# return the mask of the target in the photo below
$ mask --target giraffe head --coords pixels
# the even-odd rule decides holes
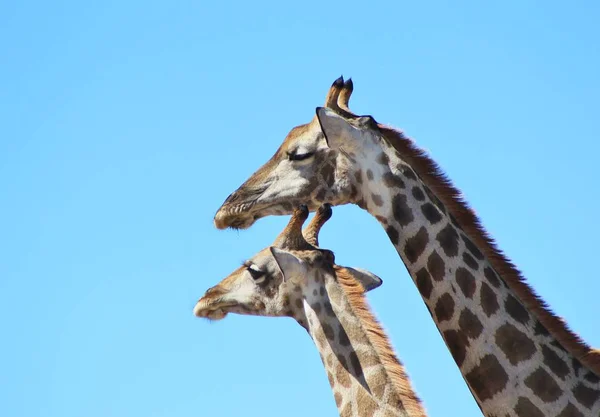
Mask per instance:
[[[251,177],[226,199],[216,214],[214,221],[217,228],[223,229],[228,227],[242,229],[250,227],[257,219],[270,215],[290,214],[296,206],[304,204],[313,212],[324,203],[336,205],[357,202],[360,198],[360,189],[354,167],[356,163],[354,151],[347,147],[342,148],[340,141],[333,136],[329,138],[324,135],[317,116],[310,123],[298,126],[292,129],[272,158],[254,173]],[[350,119],[357,125],[374,123],[371,117],[355,117],[348,109],[348,104],[353,88],[351,79],[344,82],[341,77],[332,84],[325,101],[325,106]]]
[[[331,206],[325,204],[317,212],[309,226],[302,232],[302,226],[309,213],[307,206],[301,206],[294,211],[289,223],[271,246],[262,250],[214,287],[207,290],[205,294],[197,303],[193,311],[196,316],[214,320],[221,320],[229,313],[264,316],[287,316],[296,318],[302,324],[303,311],[302,304],[302,288],[310,281],[324,273],[333,273],[335,268],[344,269],[368,291],[381,285],[383,280],[368,271],[347,267],[340,267],[334,264],[334,256],[332,252],[318,247],[318,234],[321,227],[331,216]]]

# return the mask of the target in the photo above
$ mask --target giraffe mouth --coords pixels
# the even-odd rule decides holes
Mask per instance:
[[[292,205],[287,206],[286,204],[277,203],[267,204],[259,204],[255,201],[250,203],[233,206],[224,205],[219,209],[214,218],[214,223],[217,228],[221,230],[229,228],[234,229],[248,229],[259,219],[271,215],[282,215],[291,214],[292,210]]]
[[[250,213],[250,207],[243,206],[231,207],[222,207],[217,213],[214,218],[214,224],[220,230],[228,228],[235,229],[246,229],[252,226],[257,219],[258,218]]]
[[[228,314],[238,306],[238,304],[233,302],[224,302],[220,303],[218,302],[208,301],[200,299],[194,308],[193,312],[196,317],[204,318],[212,321],[216,321],[224,319]]]

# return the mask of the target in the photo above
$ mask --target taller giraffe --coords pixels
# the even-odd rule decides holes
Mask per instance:
[[[517,269],[496,247],[476,216],[435,162],[400,132],[379,124],[370,116],[359,117],[350,112],[348,104],[353,87],[351,81],[340,78],[330,88],[324,108],[317,109],[317,116],[310,123],[293,128],[275,155],[226,200],[215,216],[216,227],[248,228],[257,219],[268,215],[289,213],[294,205],[305,202],[312,211],[325,201],[335,205],[353,203],[368,211],[381,223],[406,266],[447,346],[483,413],[488,416],[600,416],[600,352],[589,347],[547,308],[545,304],[526,283]]]

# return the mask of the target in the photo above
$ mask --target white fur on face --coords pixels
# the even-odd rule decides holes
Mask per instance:
[[[316,132],[314,127],[297,140],[294,145],[287,152],[298,155],[305,155],[312,154],[314,155],[303,160],[291,160],[287,158],[281,160],[277,166],[271,171],[269,177],[266,182],[270,184],[257,201],[257,203],[267,203],[271,201],[283,201],[289,198],[294,198],[305,193],[308,193],[311,182],[315,174],[315,155],[322,152],[328,152],[329,147],[318,129]]]

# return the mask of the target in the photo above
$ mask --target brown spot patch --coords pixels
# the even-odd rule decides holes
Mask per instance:
[[[426,219],[432,224],[437,224],[442,218],[442,217],[439,210],[436,206],[431,203],[426,203],[421,206],[421,208],[422,212]]]
[[[393,197],[392,201],[393,209],[393,215],[396,220],[401,226],[405,226],[411,223],[414,219],[412,211],[407,204],[407,196],[402,194],[398,194]]]
[[[559,413],[557,417],[584,417],[583,413],[580,412],[573,404],[569,403],[568,403],[566,407]]]
[[[538,321],[536,321],[534,328],[534,334],[537,335],[549,336],[550,334],[548,330]]]
[[[495,338],[496,343],[504,353],[512,365],[516,365],[522,361],[530,359],[534,354],[536,350],[535,345],[531,339],[526,334],[522,332],[513,325],[508,322],[496,329]]]
[[[555,375],[564,380],[569,373],[570,369],[565,361],[558,356],[555,352],[546,345],[543,345],[541,349],[544,363]]]
[[[465,246],[469,252],[479,260],[483,260],[484,256],[481,252],[469,238],[464,235],[461,235],[462,239],[464,242]]]
[[[331,387],[334,387],[335,383],[333,377],[333,376],[328,370],[327,372],[327,376]],[[325,360],[322,361],[325,362]]]
[[[463,252],[463,260],[467,266],[469,266],[471,269],[476,270],[478,269],[478,264],[476,260],[469,254],[467,252]]]
[[[334,170],[334,168],[332,165],[328,164],[324,164],[324,165],[321,171],[321,174],[325,182],[328,186],[330,189],[333,185],[335,180]]]
[[[480,300],[482,308],[485,314],[490,318],[499,308],[498,300],[496,295],[491,288],[486,282],[482,281],[481,283],[480,296]]]
[[[467,337],[463,334],[455,330],[448,330],[443,332],[443,336],[446,343],[457,365],[461,367],[466,355],[466,348],[469,344]]]
[[[383,206],[383,200],[381,196],[377,194],[372,194],[371,196],[374,204],[379,207]]]
[[[580,382],[573,390],[573,393],[578,402],[584,406],[589,409],[593,406],[600,396],[600,391],[592,388],[587,387]]]
[[[382,177],[384,185],[389,188],[398,188],[402,189],[406,187],[404,181],[398,176],[390,172],[386,172]]]
[[[362,172],[360,171],[356,171],[354,174],[355,179],[358,184],[362,184],[363,181],[362,176]]]
[[[505,304],[505,308],[507,313],[515,320],[523,324],[527,324],[529,320],[529,314],[523,306],[513,295],[509,294],[506,299]]]
[[[335,335],[335,334],[331,326],[327,323],[322,323],[322,328],[325,335],[328,340],[333,341],[334,341]]]
[[[472,273],[465,268],[459,266],[455,273],[455,277],[456,281],[464,295],[468,298],[472,299],[476,289],[476,284],[475,279]]]
[[[535,395],[545,402],[552,402],[557,400],[562,393],[562,391],[552,376],[543,368],[539,367],[530,375],[524,380],[525,385],[531,389]]]
[[[442,322],[451,319],[454,313],[455,304],[453,299],[448,293],[444,293],[438,300],[435,307],[434,311],[438,322]]]
[[[433,286],[429,272],[425,268],[421,268],[416,274],[416,284],[419,291],[422,296],[427,299],[430,297],[433,287]]]
[[[412,189],[412,194],[414,198],[418,201],[423,201],[425,200],[425,196],[423,192],[420,187],[416,186],[415,185]]]
[[[391,241],[394,245],[398,245],[399,241],[399,233],[397,229],[393,226],[389,224],[386,228],[386,232]]]
[[[591,371],[588,371],[588,372],[584,377],[586,380],[592,383],[596,384],[600,384],[600,377]]]
[[[488,354],[481,359],[478,365],[465,375],[465,377],[470,386],[481,402],[488,400],[504,389],[508,381],[508,375],[497,359],[493,355]]]
[[[454,226],[461,230],[462,230],[462,228],[461,226],[453,215],[450,212],[449,216],[451,221]]]
[[[445,265],[443,260],[438,253],[434,250],[429,256],[427,263],[427,267],[433,279],[438,282],[443,280],[445,273]]]
[[[367,179],[371,181],[372,181],[374,177],[373,172],[371,169],[367,169],[366,173],[367,175]]]
[[[341,406],[342,402],[342,396],[339,392],[335,392],[334,394],[334,398],[336,403],[336,406],[339,408]],[[331,386],[333,387],[334,385],[332,384]]]
[[[519,398],[515,407],[515,413],[520,417],[545,417],[543,413],[526,397],[519,397]]]
[[[427,195],[431,202],[432,202],[438,207],[441,212],[446,213],[446,210],[443,204],[439,198],[434,194],[428,186],[424,185],[423,187]]]
[[[496,274],[490,266],[487,266],[484,270],[484,274],[487,279],[490,283],[492,285],[497,288],[501,287],[500,286],[500,281]]]
[[[437,235],[436,238],[438,241],[446,256],[452,257],[457,256],[458,252],[458,234],[452,225],[449,222],[448,225],[441,230]]]
[[[319,202],[323,202],[325,199],[326,190],[325,188],[321,188],[317,193],[315,196],[315,200],[316,200]]]
[[[388,221],[386,217],[378,215],[375,215],[376,219],[381,223],[384,225],[387,225],[388,223]]]
[[[413,180],[417,180],[416,174],[414,172],[408,165],[400,164],[397,167],[400,172],[402,172],[405,177],[410,179]]]
[[[483,329],[483,326],[481,322],[473,312],[465,307],[462,311],[459,318],[459,326],[461,331],[465,334],[471,339],[476,339],[481,333]]]
[[[425,227],[421,227],[417,233],[412,237],[407,239],[405,244],[404,253],[409,262],[413,263],[416,262],[419,257],[423,252],[425,248],[429,241],[428,233]]]

